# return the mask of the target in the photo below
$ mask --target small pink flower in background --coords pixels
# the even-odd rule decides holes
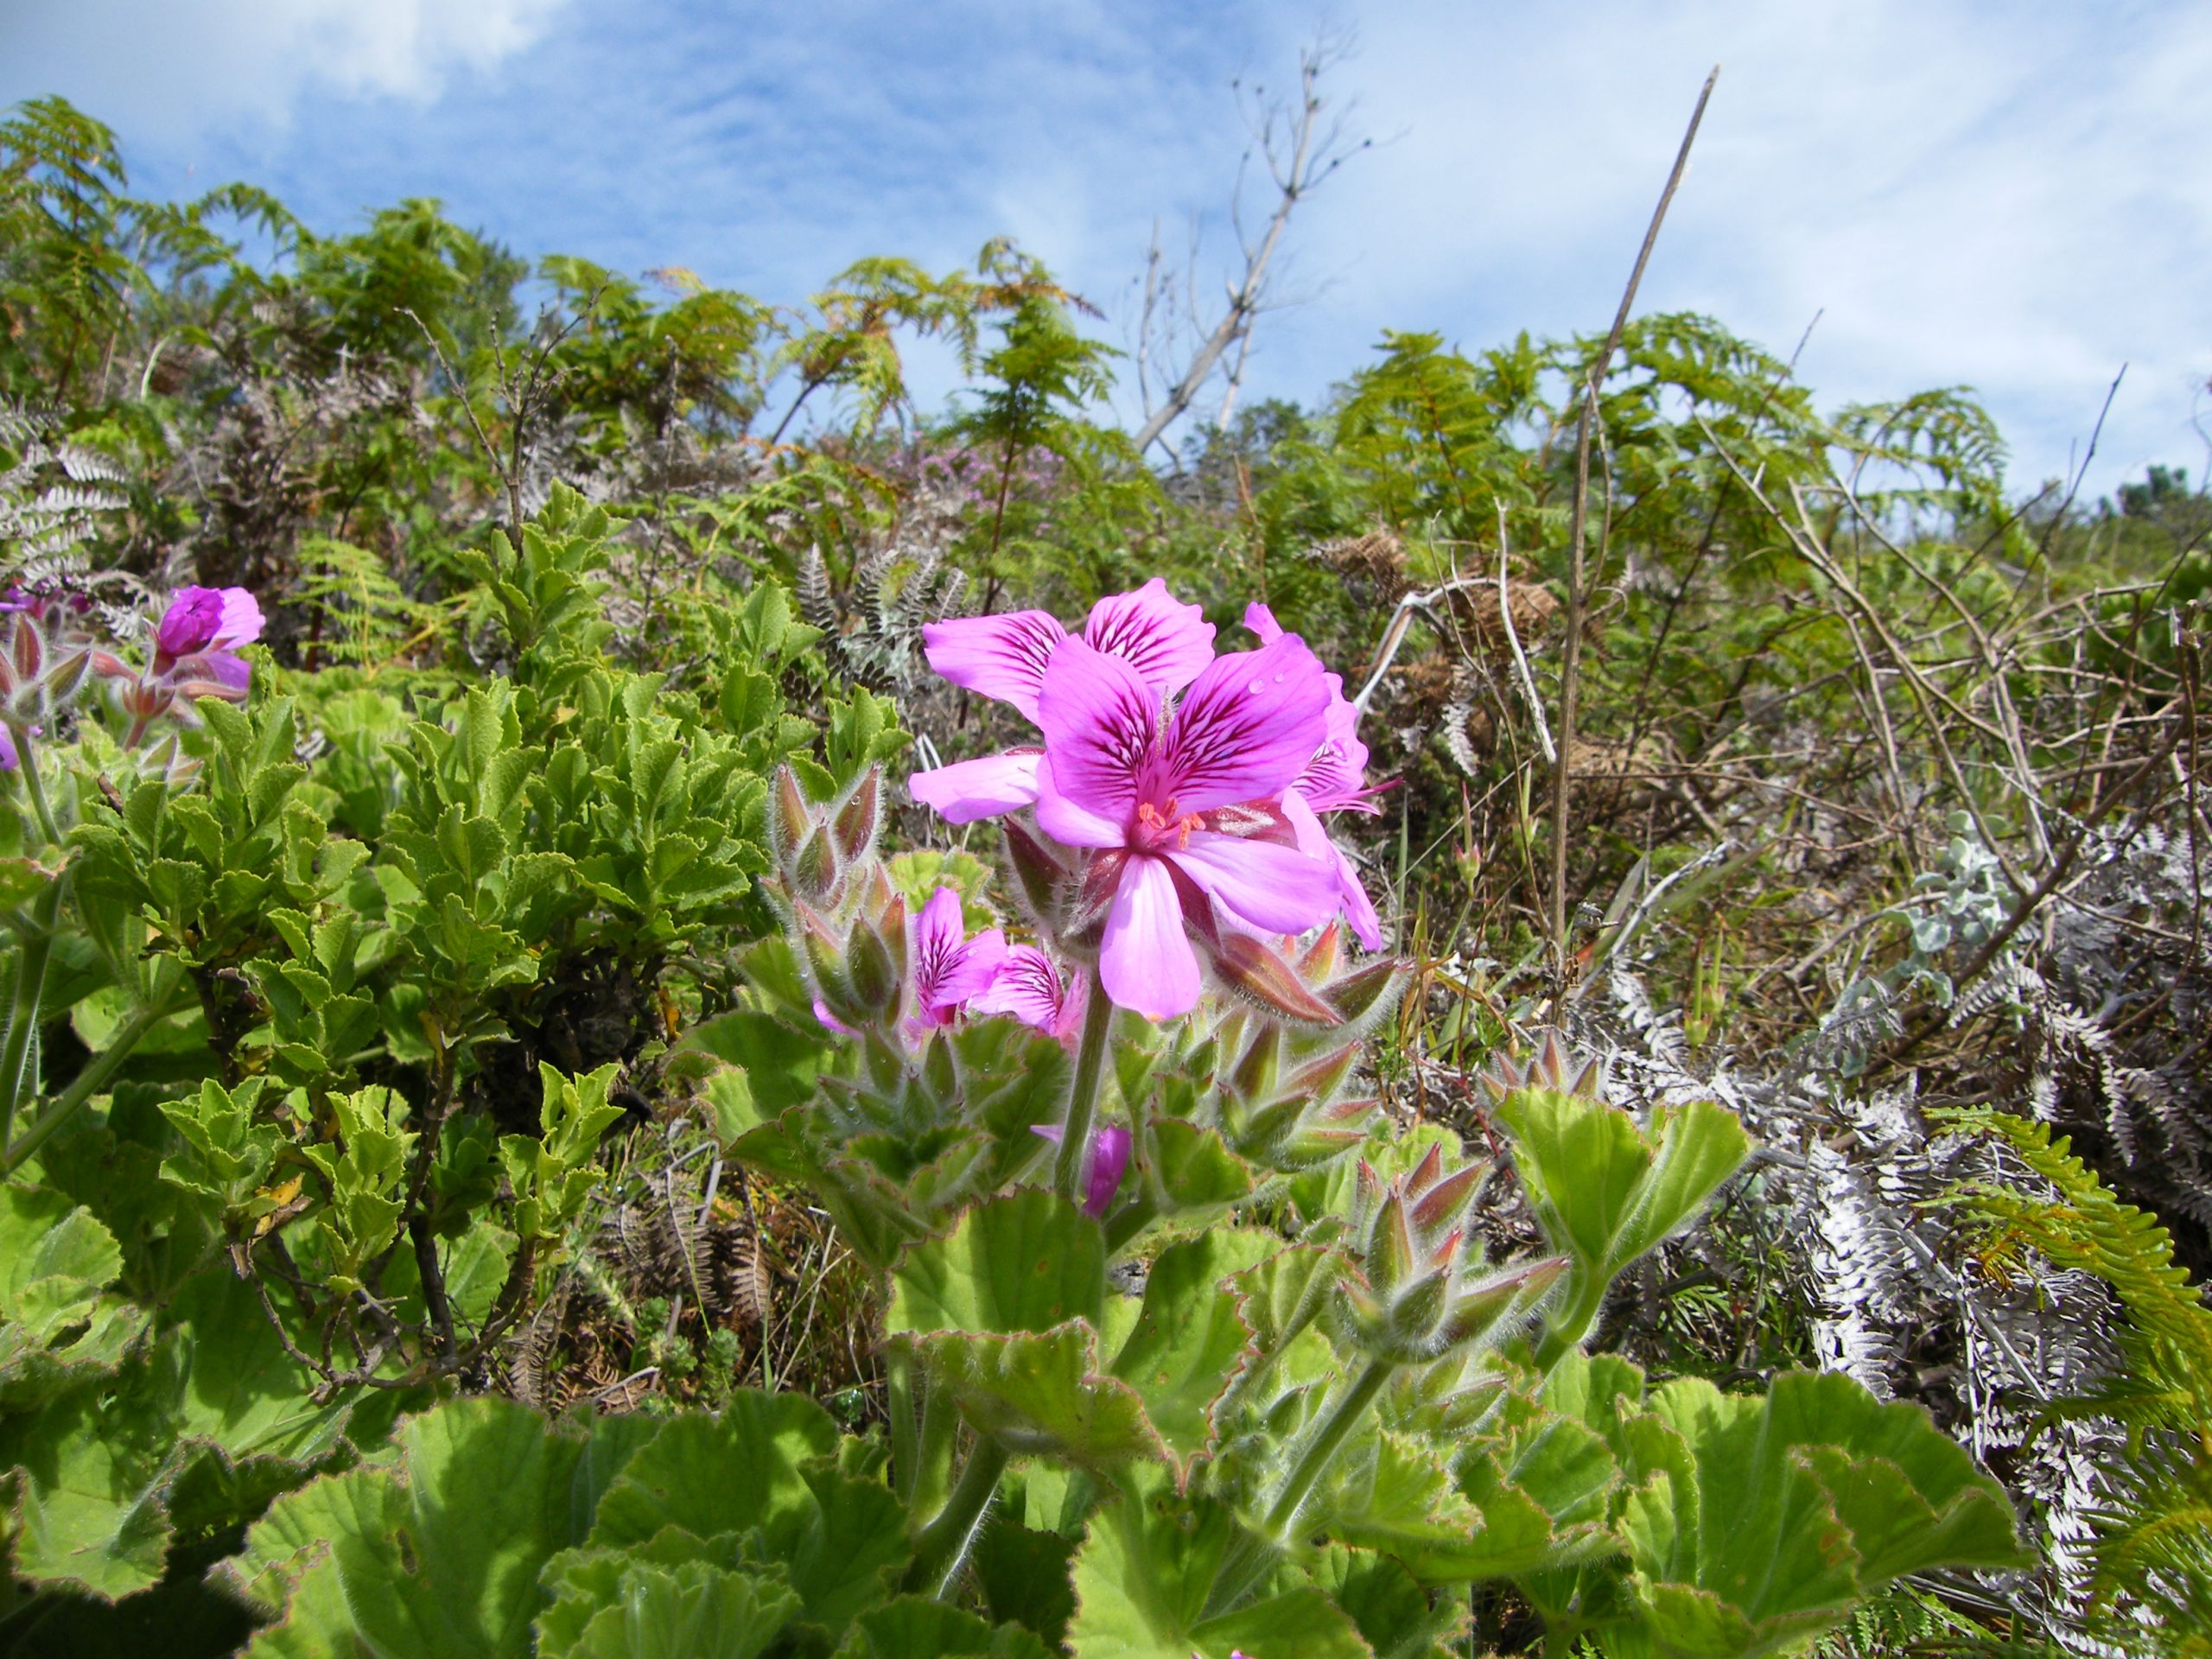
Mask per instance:
[[[934,1029],[950,1025],[992,984],[1008,950],[1002,931],[995,927],[966,938],[961,896],[953,887],[938,887],[908,925],[908,953],[911,997],[905,1027],[908,1039],[918,1041]],[[825,1001],[817,996],[810,1003],[818,1023],[836,1035],[855,1038],[861,1033],[838,1018]]]
[[[210,681],[232,693],[243,693],[250,682],[250,667],[234,651],[259,639],[264,621],[257,601],[246,588],[234,587],[219,590],[194,586],[185,588],[174,595],[156,631],[152,677],[168,682]]]
[[[1090,1138],[1084,1183],[1085,1193],[1084,1211],[1096,1220],[1103,1217],[1124,1175],[1133,1147],[1133,1134],[1128,1128],[1116,1126],[1097,1129]],[[1033,1126],[1031,1132],[1057,1146],[1064,1143],[1064,1130],[1055,1124]]]
[[[918,1035],[951,1023],[971,1001],[990,987],[1007,950],[1002,931],[995,927],[967,938],[961,896],[953,887],[938,887],[911,925],[910,948],[914,996],[908,1029]]]
[[[1012,706],[1036,722],[1046,667],[1063,642],[1077,637],[1094,650],[1127,661],[1144,682],[1163,693],[1179,692],[1192,682],[1212,658],[1213,626],[1204,622],[1200,607],[1179,603],[1168,594],[1164,581],[1156,577],[1134,591],[1102,599],[1094,605],[1078,637],[1045,611],[1026,611],[931,623],[923,631],[931,668],[952,683]],[[1016,810],[1037,800],[1039,749],[1025,747],[912,775],[909,786],[913,795],[955,824]]]
[[[19,768],[20,760],[11,733],[5,725],[0,725],[0,771],[13,771]]]
[[[1058,966],[1045,951],[1033,945],[1019,944],[1009,947],[989,986],[969,1003],[972,1014],[1008,1015],[1070,1046],[1079,1035],[1087,988],[1086,976],[1079,969],[1064,979]]]

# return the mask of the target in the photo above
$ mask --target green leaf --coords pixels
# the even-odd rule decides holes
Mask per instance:
[[[903,1596],[858,1617],[836,1659],[950,1659],[975,1656],[979,1659],[1052,1659],[1052,1652],[1036,1635],[1014,1624],[993,1625],[962,1609],[921,1597]]]
[[[1277,1236],[1253,1230],[1224,1229],[1210,1231],[1164,1249],[1150,1267],[1138,1321],[1112,1363],[1113,1374],[1131,1384],[1141,1395],[1147,1417],[1177,1457],[1185,1478],[1193,1460],[1211,1450],[1218,1430],[1213,1414],[1240,1369],[1260,1351],[1228,1280],[1283,1250]]]
[[[1100,1508],[1076,1557],[1073,1580],[1077,1607],[1067,1638],[1077,1659],[1229,1659],[1236,1652],[1272,1659],[1370,1659],[1370,1650],[1350,1619],[1322,1590],[1286,1569],[1266,1574],[1232,1606],[1210,1615],[1207,1605],[1232,1548],[1254,1548],[1222,1503],[1208,1498],[1179,1499],[1152,1483],[1132,1481],[1128,1491]]]
[[[1019,1503],[995,1507],[976,1541],[969,1565],[990,1618],[1000,1622],[1017,1622],[1035,1631],[1048,1645],[1060,1645],[1075,1605],[1068,1572],[1076,1541],[1057,1532],[1034,1529],[1018,1522]]]
[[[1627,1113],[1583,1093],[1532,1085],[1513,1090],[1496,1109],[1496,1120],[1511,1138],[1514,1159],[1530,1205],[1553,1247],[1573,1258],[1571,1291],[1555,1307],[1545,1359],[1584,1338],[1595,1321],[1606,1288],[1622,1270],[1688,1222],[1749,1154],[1749,1140],[1732,1113],[1709,1100],[1653,1109],[1649,1136]]]
[[[1331,1546],[1310,1568],[1312,1575],[1335,1606],[1347,1614],[1378,1659],[1456,1659],[1469,1618],[1469,1604],[1462,1596],[1427,1594],[1402,1565],[1386,1555]]]
[[[810,1621],[834,1629],[887,1594],[887,1575],[909,1558],[903,1510],[886,1487],[839,1472],[834,1465],[839,1438],[828,1414],[803,1395],[737,1391],[718,1417],[687,1416],[676,1419],[626,1466],[601,1501],[588,1541],[594,1548],[639,1544],[672,1525],[702,1537],[741,1528],[759,1539],[755,1558],[785,1561]]]
[[[887,1336],[950,1331],[1007,1333],[1045,1332],[1074,1318],[1097,1323],[1105,1292],[1105,1246],[1099,1225],[1056,1194],[1033,1188],[979,1205],[962,1216],[949,1236],[925,1240],[907,1251],[893,1271],[893,1296],[884,1326]]]
[[[1778,1379],[1766,1397],[1726,1395],[1701,1379],[1678,1379],[1653,1393],[1646,1415],[1623,1420],[1617,1443],[1641,1484],[1630,1494],[1618,1525],[1635,1572],[1636,1621],[1657,1653],[1690,1657],[1770,1650],[1832,1626],[1897,1575],[1945,1566],[2003,1567],[2021,1562],[2012,1510],[1998,1486],[1913,1403],[1884,1403],[1842,1374],[1794,1374]]]
[[[143,1316],[122,1298],[106,1294],[124,1267],[120,1248],[109,1230],[86,1209],[48,1189],[10,1185],[0,1188],[0,1408],[21,1410],[35,1406],[85,1377],[113,1372],[125,1349],[145,1323]]]
[[[637,1432],[620,1424],[568,1421],[553,1427],[531,1409],[493,1396],[448,1403],[400,1427],[393,1464],[325,1478],[281,1500],[248,1533],[245,1548],[220,1569],[231,1587],[279,1618],[246,1650],[254,1659],[382,1652],[428,1659],[525,1659],[540,1604],[539,1573],[556,1551],[575,1543],[606,1477],[606,1463],[634,1449]]]
[[[768,1648],[800,1608],[799,1598],[785,1584],[763,1573],[721,1569],[701,1560],[663,1566],[610,1556],[607,1564],[619,1569],[600,1596],[603,1605],[570,1636],[543,1639],[537,1649],[541,1659],[753,1659]]]
[[[803,1395],[742,1389],[717,1416],[685,1415],[670,1421],[654,1440],[633,1456],[600,1500],[588,1538],[594,1548],[639,1543],[671,1524],[706,1538],[741,1523],[780,1535],[812,1515],[817,1506],[800,1465],[834,1453],[839,1437],[828,1413]]]
[[[920,1338],[916,1344],[935,1383],[946,1389],[966,1421],[1017,1455],[1052,1457],[1093,1471],[1107,1471],[1133,1459],[1169,1459],[1170,1451],[1147,1418],[1137,1390],[1103,1372],[1100,1363],[1098,1332],[1082,1321],[1071,1321],[1047,1333],[1000,1335],[945,1332]]]

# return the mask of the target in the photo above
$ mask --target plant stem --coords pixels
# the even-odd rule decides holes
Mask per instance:
[[[1574,1298],[1555,1322],[1549,1322],[1536,1350],[1536,1363],[1548,1376],[1567,1351],[1580,1345],[1590,1333],[1602,1312],[1605,1296],[1611,1284],[1610,1277],[1586,1271],[1579,1266],[1576,1270],[1579,1281]]]
[[[52,949],[54,908],[47,899],[59,892],[58,880],[40,899],[37,931],[20,944],[4,1046],[0,1046],[0,1156],[6,1158],[0,1169],[12,1169],[14,1162],[9,1142],[17,1110],[22,1103],[31,1038],[38,1025],[43,982]]]
[[[1096,1109],[1108,1039],[1116,1008],[1103,988],[1102,976],[1092,975],[1072,1087],[1055,1165],[1054,1188],[1080,1207],[1084,1199],[1084,1183],[1085,1156]]]
[[[65,873],[57,874],[41,893],[33,916],[31,931],[20,946],[4,1041],[0,1043],[0,1173],[16,1166],[8,1145],[25,1092],[25,1076],[32,1041],[38,1027],[44,982],[67,878]],[[61,838],[42,786],[35,745],[28,725],[11,721],[7,723],[16,752],[18,769],[48,847],[59,851]]]
[[[32,735],[29,728],[11,721],[10,730],[18,758],[18,767],[38,821],[49,845],[58,849],[61,846],[61,836],[46,796],[37,765]]]
[[[1265,1530],[1271,1538],[1280,1541],[1289,1532],[1300,1509],[1314,1484],[1393,1374],[1395,1363],[1374,1357],[1334,1407],[1307,1444],[1266,1518]]]
[[[1007,1452],[995,1440],[979,1439],[945,1504],[919,1535],[905,1586],[909,1591],[940,1599],[964,1558],[1009,1460]]]
[[[111,1043],[87,1063],[67,1090],[26,1128],[22,1135],[0,1155],[0,1176],[13,1173],[61,1123],[94,1096],[121,1066],[148,1032],[175,1011],[163,1000],[137,1010],[117,1031]]]

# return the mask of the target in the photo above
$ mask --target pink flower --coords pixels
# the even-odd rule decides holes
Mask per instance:
[[[1157,1020],[1188,1012],[1199,997],[1199,965],[1185,930],[1184,912],[1209,895],[1236,918],[1267,932],[1297,932],[1325,921],[1339,904],[1335,870],[1297,849],[1286,822],[1268,804],[1292,784],[1322,743],[1328,691],[1320,663],[1297,637],[1286,635],[1259,651],[1220,656],[1204,670],[1171,714],[1162,694],[1127,662],[1071,639],[1054,651],[1039,700],[1047,760],[1040,766],[1037,823],[1061,844],[1095,850],[1085,887],[1107,910],[1100,960],[1101,983],[1116,1003]]]
[[[211,681],[233,693],[244,693],[250,681],[250,668],[234,651],[259,639],[264,621],[257,601],[248,589],[234,587],[218,590],[192,585],[174,595],[156,631],[152,677],[166,681]]]
[[[995,927],[966,938],[961,896],[953,887],[938,887],[911,924],[910,952],[913,978],[913,1011],[907,1024],[915,1035],[952,1023],[963,1007],[990,987],[1007,951],[1003,932]]]
[[[1061,644],[1073,636],[1050,613],[1033,610],[931,623],[923,632],[931,667],[952,683],[1009,704],[1036,721],[1046,670]],[[1157,576],[1137,589],[1101,599],[1091,609],[1080,638],[1093,649],[1128,662],[1146,683],[1166,694],[1179,691],[1191,683],[1212,657],[1213,626],[1203,621],[1199,607],[1176,602]],[[937,809],[950,823],[963,823],[1030,805],[1038,798],[1038,748],[1020,747],[1005,753],[916,773],[908,785],[915,798]]]
[[[1070,1046],[1079,1035],[1087,988],[1085,975],[1079,969],[1064,980],[1051,956],[1035,946],[1019,944],[1008,948],[989,986],[968,1005],[974,1014],[1007,1014]]]
[[[1002,931],[995,927],[967,938],[961,896],[953,887],[938,887],[908,925],[909,1011],[903,1024],[908,1039],[918,1042],[937,1028],[952,1024],[976,998],[990,988],[1008,950]],[[817,1020],[833,1034],[850,1038],[861,1034],[836,1014],[824,999],[816,996],[810,1004]]]
[[[1378,917],[1349,858],[1335,845],[1316,814],[1323,811],[1351,810],[1371,814],[1379,811],[1364,775],[1370,751],[1356,734],[1359,710],[1344,696],[1340,676],[1326,675],[1329,695],[1323,742],[1282,797],[1281,806],[1301,851],[1329,864],[1335,870],[1343,912],[1363,947],[1379,950],[1382,941]],[[1268,607],[1256,601],[1247,607],[1244,624],[1266,645],[1287,637]]]
[[[1084,1211],[1096,1220],[1103,1217],[1121,1182],[1133,1148],[1132,1130],[1116,1126],[1098,1129],[1090,1137],[1084,1183],[1085,1193]],[[1058,1125],[1032,1126],[1032,1132],[1058,1147],[1064,1141],[1064,1130]]]
[[[5,725],[0,723],[0,771],[14,771],[19,769],[20,759],[11,732]]]

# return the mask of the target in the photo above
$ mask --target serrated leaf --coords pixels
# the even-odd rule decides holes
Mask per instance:
[[[1320,1589],[1286,1571],[1269,1573],[1229,1609],[1210,1613],[1207,1605],[1230,1549],[1242,1541],[1241,1531],[1225,1507],[1211,1499],[1178,1499],[1148,1483],[1133,1481],[1128,1491],[1100,1508],[1075,1559],[1073,1580],[1077,1607],[1067,1636],[1075,1659],[1230,1659],[1236,1652],[1268,1659],[1370,1659],[1370,1651],[1349,1618]]]
[[[903,1596],[858,1618],[835,1659],[1052,1659],[1052,1652],[1034,1634],[1014,1624],[993,1625],[962,1609],[915,1596]]]
[[[537,1650],[540,1659],[753,1659],[769,1647],[800,1608],[799,1598],[785,1584],[757,1573],[728,1570],[698,1560],[665,1566],[614,1558],[620,1568],[605,1591],[605,1604],[571,1635],[542,1640]]]
[[[586,1519],[575,1499],[597,1493],[605,1469],[588,1456],[598,1426],[565,1422],[551,1429],[535,1411],[499,1398],[453,1402],[401,1425],[393,1464],[322,1478],[276,1503],[221,1572],[235,1590],[280,1616],[246,1650],[257,1659],[366,1652],[404,1653],[416,1659],[525,1659],[540,1603],[539,1574],[555,1551],[575,1543]],[[611,1444],[624,1451],[636,1444],[633,1431],[615,1427]]]
[[[992,1436],[1014,1455],[1050,1457],[1094,1471],[1109,1470],[1131,1460],[1169,1459],[1171,1452],[1148,1420],[1136,1390],[1103,1370],[1097,1332],[1083,1321],[1072,1321],[1046,1333],[1000,1335],[948,1332],[913,1339],[935,1384],[944,1388],[965,1419],[980,1433]]]
[[[886,1318],[886,1335],[956,1331],[1003,1333],[1045,1332],[1073,1319],[1097,1320],[1105,1293],[1105,1246],[1099,1225],[1056,1194],[1033,1189],[981,1204],[963,1215],[949,1236],[925,1240],[907,1251],[893,1269],[892,1301]]]
[[[1239,1311],[1240,1297],[1227,1281],[1283,1250],[1280,1237],[1252,1230],[1222,1229],[1169,1246],[1152,1262],[1136,1325],[1116,1357],[1111,1371],[1139,1391],[1150,1421],[1175,1453],[1184,1478],[1194,1459],[1211,1450],[1217,1430],[1212,1415],[1236,1372],[1259,1352],[1251,1330]]]

